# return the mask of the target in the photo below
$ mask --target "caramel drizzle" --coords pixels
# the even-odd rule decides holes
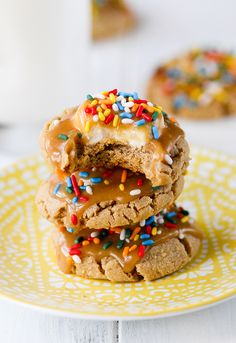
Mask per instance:
[[[88,181],[95,177],[100,177],[103,179],[101,183],[91,185],[93,193],[92,195],[88,194],[85,190],[81,191],[81,195],[88,198],[87,202],[78,201],[78,203],[73,204],[71,200],[75,197],[75,193],[69,194],[66,190],[66,182],[60,179],[57,175],[53,174],[50,179],[49,184],[50,182],[49,192],[51,196],[66,203],[66,211],[67,215],[65,221],[65,226],[73,228],[77,230],[80,226],[79,218],[81,218],[86,210],[93,205],[103,202],[122,204],[130,202],[140,197],[153,195],[157,188],[153,189],[150,181],[142,174],[137,174],[127,171],[127,177],[124,183],[121,182],[122,173],[124,169],[116,167],[110,171],[110,177],[102,177],[107,170],[103,168],[97,168],[95,171],[89,170],[89,176],[86,178],[79,178],[79,171],[74,174],[78,180],[84,180],[84,182]],[[76,213],[78,220],[78,224],[74,226],[71,220],[71,215]],[[53,194],[53,190],[58,182],[62,182],[61,186],[57,194]],[[139,189],[141,192],[135,196],[131,196],[130,192],[135,189]],[[124,185],[124,190],[122,191],[119,187],[120,183]],[[105,185],[104,180],[108,181],[110,183]],[[141,182],[142,186],[137,186]]]
[[[81,258],[89,256],[93,256],[98,263],[101,263],[102,258],[111,256],[116,259],[123,268],[124,272],[128,273],[133,271],[136,265],[141,259],[138,254],[138,248],[135,250],[129,253],[127,257],[124,257],[122,252],[123,250],[119,250],[116,246],[119,240],[119,234],[114,234],[103,239],[101,243],[97,245],[93,243],[80,248],[81,252]],[[145,253],[153,247],[165,242],[172,238],[179,238],[180,234],[187,235],[191,235],[200,239],[201,241],[203,238],[203,233],[199,230],[195,224],[185,223],[178,222],[178,229],[169,229],[162,225],[158,226],[158,230],[161,230],[161,234],[150,237],[154,241],[153,245],[146,247]],[[56,230],[53,237],[59,268],[65,273],[70,273],[73,266],[73,261],[65,256],[62,251],[62,247],[70,248],[73,245],[77,235],[66,232],[61,233]],[[88,237],[92,231],[88,229],[85,229],[79,233],[82,236]],[[131,246],[134,244],[140,245],[142,241],[140,238],[136,241],[131,241],[127,246]],[[108,241],[112,241],[112,245],[106,250],[101,247]]]

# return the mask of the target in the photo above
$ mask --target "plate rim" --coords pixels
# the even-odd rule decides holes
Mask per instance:
[[[63,310],[57,309],[53,307],[46,307],[42,305],[32,303],[24,300],[18,299],[12,296],[2,293],[0,288],[0,300],[8,301],[32,310],[51,315],[55,315],[60,317],[69,318],[82,319],[93,320],[114,321],[118,320],[121,321],[144,320],[148,320],[160,318],[165,318],[177,316],[195,312],[212,307],[219,304],[230,300],[236,298],[236,288],[230,291],[214,298],[197,303],[192,304],[188,308],[175,310],[175,309],[164,310],[160,312],[155,314],[129,315],[122,315],[96,314],[90,313],[76,312],[68,310]],[[224,155],[224,157],[229,157],[234,160],[236,165],[236,156],[214,149],[199,146],[195,145],[191,145],[191,151],[204,154],[208,152],[217,154],[218,155]],[[42,156],[39,154],[31,154],[22,158],[18,158],[15,162],[9,164],[0,169],[0,171],[7,171],[8,169],[18,165],[22,161],[34,160],[35,163],[42,161]]]

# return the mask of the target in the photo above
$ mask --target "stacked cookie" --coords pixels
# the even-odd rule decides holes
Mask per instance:
[[[160,107],[144,99],[139,99],[137,92],[127,93],[115,89],[92,96],[90,94],[82,105],[65,111],[58,117],[46,124],[41,135],[41,146],[46,158],[53,167],[53,172],[49,179],[41,186],[37,196],[37,204],[42,215],[55,224],[52,237],[59,267],[64,273],[74,273],[85,278],[107,279],[114,282],[136,281],[140,279],[153,280],[178,270],[195,256],[199,248],[202,235],[184,208],[175,206],[174,202],[183,189],[183,181],[189,159],[189,149],[182,130],[174,119],[169,117]]]

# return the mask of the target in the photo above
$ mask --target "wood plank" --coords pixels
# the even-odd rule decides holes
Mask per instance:
[[[81,320],[59,317],[42,313],[13,304],[6,301],[0,301],[0,342],[9,343],[88,343],[117,343],[117,322]]]
[[[193,313],[180,316],[153,320],[126,322],[120,322],[119,335],[119,343],[142,343],[146,341],[149,343],[179,343],[177,342],[186,343],[210,343],[208,342],[221,343],[223,342],[232,343],[236,341],[236,298],[215,306],[208,309]]]

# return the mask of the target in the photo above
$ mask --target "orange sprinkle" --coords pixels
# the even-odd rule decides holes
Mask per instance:
[[[93,239],[93,241],[95,244],[99,244],[100,243],[100,239],[96,237]]]
[[[85,241],[82,241],[82,245],[85,246],[89,245],[91,243],[87,240],[83,240]]]
[[[152,114],[152,112],[153,114],[155,110],[154,109],[154,108],[146,104],[142,104],[142,105],[148,112]]]
[[[137,245],[134,245],[129,248],[129,252],[130,252],[134,251],[137,247]]]
[[[127,170],[125,169],[123,169],[121,176],[121,183],[125,183],[127,178]]]
[[[135,113],[136,112],[138,108],[138,104],[135,103],[133,107],[131,108],[131,112]]]
[[[83,186],[84,184],[84,182],[81,178],[78,182],[78,186]]]
[[[99,104],[105,104],[108,105],[106,104],[111,105],[112,103],[113,102],[109,99],[101,99],[100,101],[99,99]]]
[[[130,237],[130,240],[134,239],[137,234],[141,231],[141,228],[140,227],[136,227],[133,231]]]
[[[177,123],[177,120],[173,117],[169,117],[169,120],[174,123]]]
[[[102,109],[106,110],[107,108],[106,104],[102,103],[101,106]]]
[[[61,232],[65,232],[66,231],[66,227],[62,226],[59,228],[60,233]]]
[[[68,266],[72,267],[73,263],[73,258],[72,260],[71,256],[69,256],[66,258]]]
[[[129,251],[129,247],[127,245],[123,250],[122,254],[124,258],[128,256]]]
[[[115,232],[116,233],[120,233],[121,232],[121,228],[117,227],[112,227],[114,228],[109,229]]]
[[[59,178],[61,180],[65,180],[66,176],[67,176],[66,173],[65,173],[58,168],[55,168],[55,172]]]

